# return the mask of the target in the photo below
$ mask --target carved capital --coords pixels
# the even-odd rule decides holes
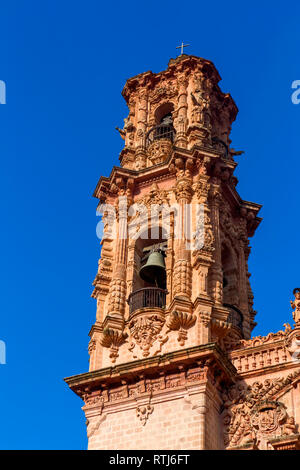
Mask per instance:
[[[176,197],[178,202],[182,201],[183,200],[187,202],[188,203],[191,199],[193,194],[193,190],[191,186],[191,182],[187,179],[182,179],[177,182],[175,190]]]

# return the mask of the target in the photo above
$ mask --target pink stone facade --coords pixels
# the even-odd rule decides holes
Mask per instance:
[[[300,364],[297,358],[298,341],[300,337],[300,292],[294,289],[295,298],[291,303],[295,325],[285,324],[283,331],[251,339],[251,332],[256,324],[247,261],[250,253],[249,238],[253,236],[261,220],[258,215],[261,205],[241,199],[236,188],[238,181],[234,174],[238,152],[231,147],[230,130],[238,111],[233,99],[219,88],[220,76],[211,61],[193,56],[183,55],[171,60],[166,70],[157,74],[147,72],[127,80],[122,94],[129,108],[129,114],[119,132],[125,144],[120,156],[120,167],[114,167],[109,177],[101,177],[94,193],[104,218],[104,233],[93,295],[97,302],[96,322],[91,328],[89,345],[90,363],[89,372],[65,379],[67,383],[85,402],[83,408],[87,419],[88,449],[298,449],[300,417]],[[154,243],[163,252],[165,267],[165,285],[152,287],[139,275]],[[179,224],[175,214],[184,214],[186,206],[190,207],[190,232]],[[167,219],[156,207],[169,209]],[[156,230],[154,237],[150,236],[149,227]],[[199,232],[199,219],[204,230]]]

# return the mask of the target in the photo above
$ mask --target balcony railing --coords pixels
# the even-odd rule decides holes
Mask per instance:
[[[237,310],[239,309],[233,308],[230,305],[224,304],[226,307],[230,309],[230,312],[228,316],[227,322],[231,324],[232,326],[242,330],[243,324],[243,317],[242,313]]]
[[[165,139],[169,140],[173,143],[175,136],[176,132],[173,126],[165,124],[161,124],[154,127],[147,133],[146,140],[146,146],[148,147],[150,144],[156,140]]]
[[[159,288],[153,287],[149,287],[147,288],[143,288],[133,292],[130,294],[127,301],[129,305],[129,310],[130,314],[139,309],[149,307],[157,307],[161,308],[165,307],[166,303],[166,298],[167,290]]]

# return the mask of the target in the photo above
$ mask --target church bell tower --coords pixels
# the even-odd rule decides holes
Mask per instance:
[[[89,333],[89,372],[67,378],[67,383],[85,402],[83,409],[87,416],[88,449],[225,449],[222,415],[222,392],[235,384],[237,370],[228,353],[235,344],[250,340],[252,330],[256,324],[247,261],[250,253],[249,238],[253,236],[261,220],[258,216],[261,205],[241,199],[236,189],[237,181],[234,173],[240,153],[231,147],[230,132],[238,110],[231,96],[219,88],[220,75],[211,61],[191,55],[183,54],[170,60],[167,69],[159,73],[145,72],[127,80],[122,93],[130,111],[122,129],[117,129],[125,143],[120,155],[120,165],[113,167],[110,177],[101,177],[93,194],[99,201],[98,209],[103,218],[103,233],[100,258],[92,296],[97,300],[96,320]]]

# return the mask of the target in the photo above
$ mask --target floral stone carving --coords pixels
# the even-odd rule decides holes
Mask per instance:
[[[192,327],[196,323],[196,319],[195,315],[185,312],[181,312],[175,311],[170,314],[167,323],[167,327],[171,330],[178,330],[178,341],[181,346],[184,346],[185,342],[187,339],[187,330]]]
[[[125,342],[128,335],[119,330],[114,329],[110,328],[105,328],[102,333],[100,340],[100,344],[105,347],[110,348],[110,353],[109,357],[111,358],[113,363],[115,362],[118,355],[119,347]]]

